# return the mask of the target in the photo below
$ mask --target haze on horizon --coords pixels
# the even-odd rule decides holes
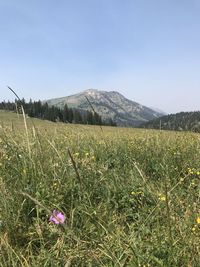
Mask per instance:
[[[200,0],[128,0],[124,1],[116,0],[75,0],[71,1],[33,0],[28,1],[22,0],[0,0],[0,100],[13,100],[15,96],[6,88],[7,84],[17,91],[20,97],[27,99],[47,99],[67,96],[91,88],[108,91],[118,91],[126,97],[141,104],[151,107],[157,108],[169,113],[175,112],[200,110],[200,36],[199,32],[200,26]]]

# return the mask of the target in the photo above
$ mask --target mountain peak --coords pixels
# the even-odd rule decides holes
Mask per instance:
[[[98,95],[100,91],[96,89],[88,89],[83,92],[84,93],[87,95],[92,96],[94,97]]]
[[[84,92],[86,93],[97,92],[100,90],[96,89],[90,88],[88,90],[87,88]]]

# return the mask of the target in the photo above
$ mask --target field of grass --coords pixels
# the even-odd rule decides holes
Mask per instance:
[[[158,131],[121,128],[103,127],[102,131],[98,126],[68,125],[27,118],[25,122],[22,115],[0,111],[0,267],[22,266],[40,267],[103,266],[129,266],[148,267],[167,266],[200,267],[200,134]],[[49,220],[54,209],[66,216],[63,224],[59,220],[57,225]]]

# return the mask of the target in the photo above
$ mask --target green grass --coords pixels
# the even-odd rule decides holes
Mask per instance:
[[[22,115],[0,111],[0,266],[4,267],[17,266],[46,267],[67,266],[131,266],[152,267],[161,266],[175,266],[198,267],[200,260],[200,226],[197,222],[200,212],[200,139],[198,134],[121,128],[103,127],[103,133],[98,126],[68,125],[27,118],[27,132]],[[66,218],[65,225],[55,225],[49,222],[49,211],[58,210],[64,213]],[[73,160],[69,157],[68,148],[72,154]]]

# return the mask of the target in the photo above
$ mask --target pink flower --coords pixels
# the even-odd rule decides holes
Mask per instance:
[[[53,210],[52,215],[50,217],[49,221],[54,223],[55,224],[63,224],[65,220],[65,218],[64,214],[56,210]]]

